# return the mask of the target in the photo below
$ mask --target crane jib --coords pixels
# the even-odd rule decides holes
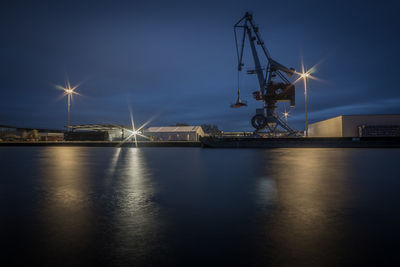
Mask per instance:
[[[278,102],[282,102],[289,101],[291,106],[295,106],[295,86],[288,80],[292,75],[296,73],[294,68],[288,68],[271,58],[270,54],[266,47],[259,30],[254,21],[251,13],[247,12],[234,26],[234,31],[237,57],[238,61],[238,72],[242,71],[244,65],[244,49],[247,38],[254,63],[254,69],[247,70],[247,74],[255,74],[257,77],[259,90],[253,93],[254,98],[264,102],[263,110],[263,114],[257,113],[257,118],[253,117],[252,122],[257,131],[266,130],[276,134],[277,125],[290,134],[296,133],[286,122],[277,117],[275,110]],[[261,53],[265,59],[261,60],[257,48],[260,47]],[[261,115],[265,117],[265,123],[262,123]],[[261,62],[264,62],[266,67],[264,69]],[[239,36],[241,39],[237,40]]]

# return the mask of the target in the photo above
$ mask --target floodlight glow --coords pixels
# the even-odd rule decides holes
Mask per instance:
[[[71,104],[73,97],[74,93],[76,95],[80,95],[79,93],[75,91],[79,86],[80,85],[71,86],[71,85],[68,79],[67,79],[65,87],[57,85],[56,88],[63,91],[64,92],[63,96],[67,96],[67,111],[68,115],[67,120],[67,131],[69,131],[70,127],[70,112]]]
[[[138,146],[137,140],[137,136],[143,137],[144,138],[148,139],[150,138],[144,135],[143,136],[141,129],[151,121],[154,117],[149,120],[143,124],[143,125],[136,129],[135,127],[135,123],[133,117],[133,115],[131,109],[129,109],[130,113],[131,123],[132,129],[124,129],[126,130],[131,134],[123,140],[119,145],[120,146],[131,138],[132,138],[133,136],[136,147]]]
[[[306,69],[303,62],[303,59],[301,59],[301,73],[297,73],[299,74],[299,78],[294,82],[300,81],[298,80],[303,79],[304,86],[305,102],[305,137],[308,137],[308,114],[307,87],[307,82],[309,78],[316,80],[318,80],[317,78],[313,77],[310,73],[314,72],[316,67],[316,65],[314,65],[311,69],[307,70]]]
[[[286,122],[287,122],[288,118],[290,114],[290,111],[287,111],[286,108],[286,106],[283,113],[282,111],[282,115]]]

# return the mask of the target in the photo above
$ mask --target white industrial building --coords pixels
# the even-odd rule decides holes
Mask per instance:
[[[344,115],[332,118],[315,123],[309,125],[308,133],[309,137],[351,137],[374,136],[400,136],[400,114],[393,114],[391,115]]]
[[[166,127],[150,127],[144,130],[143,134],[149,137],[153,141],[199,141],[199,138],[205,135],[203,130],[201,126],[168,126]]]

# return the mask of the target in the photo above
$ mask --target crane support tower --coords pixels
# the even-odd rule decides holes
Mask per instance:
[[[295,69],[286,67],[271,58],[270,54],[265,45],[260,35],[258,26],[254,22],[252,14],[248,12],[234,25],[235,38],[238,61],[238,72],[242,71],[243,64],[243,55],[246,37],[248,39],[254,62],[255,68],[246,71],[249,74],[256,74],[258,79],[259,86],[259,90],[253,92],[253,97],[259,101],[263,101],[264,107],[256,110],[256,114],[251,119],[252,126],[256,129],[255,134],[264,131],[276,136],[278,126],[282,128],[289,135],[295,135],[296,131],[290,127],[287,123],[276,115],[275,111],[278,102],[282,102],[289,101],[292,108],[295,104],[295,86],[287,79],[295,73]],[[263,69],[258,55],[256,46],[261,47],[262,52],[266,58],[266,64]]]

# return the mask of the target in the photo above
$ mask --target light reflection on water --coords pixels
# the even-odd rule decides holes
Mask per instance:
[[[39,170],[40,179],[37,186],[43,195],[38,201],[37,211],[40,215],[38,219],[40,223],[39,233],[44,235],[46,240],[45,245],[51,250],[66,250],[72,244],[78,248],[82,249],[86,246],[89,233],[90,223],[92,215],[92,203],[93,199],[90,196],[91,187],[90,180],[90,168],[86,160],[87,154],[79,148],[50,148],[43,149],[39,153],[38,158],[41,165],[46,167]]]
[[[72,248],[78,254],[80,250],[91,245],[92,239],[91,227],[100,227],[99,231],[105,231],[109,235],[106,241],[113,245],[108,248],[116,254],[128,254],[138,262],[145,260],[153,248],[157,246],[157,209],[152,201],[154,190],[150,172],[140,150],[136,148],[123,149],[116,148],[109,160],[109,168],[104,168],[108,164],[102,164],[100,173],[105,175],[96,175],[94,168],[98,168],[98,162],[89,158],[97,156],[90,152],[90,149],[56,147],[44,149],[39,157],[42,165],[47,167],[41,169],[46,196],[41,202],[40,210],[42,223],[47,228],[41,230],[49,235],[46,244],[50,250],[57,254],[61,252],[64,258],[64,251]],[[125,264],[124,259],[112,259],[117,264]],[[92,214],[97,210],[104,210],[99,214]],[[105,223],[106,228],[101,230]],[[96,189],[102,191],[96,193]],[[70,264],[76,264],[72,260]],[[101,202],[102,207],[98,207]]]
[[[340,259],[336,256],[343,254],[342,247],[337,245],[344,241],[343,233],[346,230],[342,228],[340,217],[346,206],[349,186],[348,182],[351,177],[351,160],[347,160],[348,154],[340,150],[312,149],[282,149],[278,150],[268,151],[266,171],[272,178],[270,184],[274,184],[276,188],[265,193],[272,196],[276,195],[275,203],[279,206],[266,219],[265,234],[275,240],[272,250],[280,252],[270,261],[278,265],[285,265],[295,261],[311,265],[316,262],[323,265],[335,264],[335,260]]]
[[[18,244],[24,248],[18,252],[35,262],[57,265],[176,265],[239,265],[302,266],[353,265],[372,261],[367,255],[382,255],[397,251],[391,236],[399,236],[400,216],[392,211],[400,200],[398,192],[400,188],[396,160],[400,155],[400,150],[332,149],[313,149],[227,150],[188,148],[113,148],[45,147],[41,148],[2,148],[0,152],[3,176],[0,182],[1,212],[8,215],[2,229],[11,242]],[[24,168],[15,168],[19,162],[24,162]]]
[[[120,154],[117,168],[110,166],[114,168],[113,177],[118,179],[119,183],[115,186],[117,200],[116,205],[117,207],[113,213],[115,222],[114,237],[114,244],[117,251],[116,254],[129,254],[138,260],[146,259],[157,245],[157,238],[158,232],[157,217],[158,209],[152,201],[155,191],[150,171],[140,149],[135,148],[130,149],[117,152]],[[124,264],[124,261],[119,262]]]

